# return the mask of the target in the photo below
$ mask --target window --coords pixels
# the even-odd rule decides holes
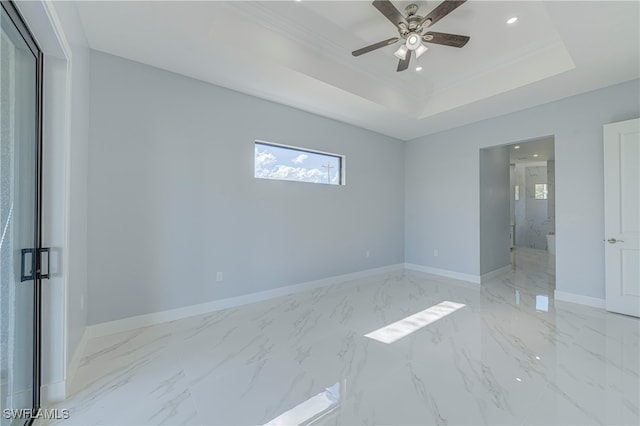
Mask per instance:
[[[254,178],[270,179],[317,183],[333,185],[344,185],[344,156],[294,147],[255,141],[255,155]]]
[[[520,197],[520,189],[519,185],[515,185],[515,201],[519,201]]]
[[[541,184],[535,184],[534,190],[535,192],[535,199],[544,200],[548,199],[547,198],[547,185],[548,184],[545,183]]]

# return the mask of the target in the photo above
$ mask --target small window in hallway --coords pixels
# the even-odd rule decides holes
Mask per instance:
[[[544,200],[548,199],[547,198],[548,192],[546,183],[541,183],[543,184],[535,184],[535,199]]]

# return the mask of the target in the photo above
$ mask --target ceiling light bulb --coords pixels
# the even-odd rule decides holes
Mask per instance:
[[[518,21],[518,17],[516,16],[510,18],[506,21],[507,23],[508,24],[513,24]]]
[[[520,147],[521,146],[518,145],[514,146],[514,149],[519,149]]]
[[[533,154],[533,157],[537,157],[540,155],[536,154]]]
[[[421,66],[419,66],[415,68],[415,71],[419,72],[420,71],[424,68]]]
[[[408,50],[407,45],[406,47],[403,43],[394,53],[394,55],[398,58],[405,61]]]
[[[422,44],[421,44],[416,48],[415,53],[416,51],[416,58],[418,58],[428,50],[428,47],[427,47]]]
[[[421,42],[421,37],[416,33],[412,33],[408,35],[406,43],[406,47],[411,50],[415,50],[416,49],[423,44]]]

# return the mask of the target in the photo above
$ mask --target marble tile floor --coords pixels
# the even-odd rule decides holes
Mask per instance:
[[[90,340],[75,380],[73,395],[55,408],[69,408],[71,418],[53,424],[74,425],[126,425],[171,424],[216,425],[311,424],[332,425],[431,425],[612,424],[638,425],[640,404],[639,320],[583,306],[553,301],[555,280],[553,263],[545,251],[518,248],[513,252],[515,269],[480,285],[409,271],[399,271],[276,299]],[[446,301],[466,305],[389,344],[368,338],[364,335]]]

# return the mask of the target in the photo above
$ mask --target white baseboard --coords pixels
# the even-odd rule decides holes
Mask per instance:
[[[437,275],[441,276],[455,279],[479,284],[481,281],[481,277],[477,275],[462,273],[426,266],[408,263],[405,263],[404,265],[406,269],[422,272],[429,274]]]
[[[65,381],[59,381],[59,382],[47,384],[41,386],[41,406],[46,407],[64,401],[66,397],[66,388]]]
[[[554,290],[554,297],[556,301],[567,302],[589,306],[602,309],[605,309],[605,299],[596,298],[562,291]]]
[[[65,395],[70,395],[70,388],[80,364],[80,361],[85,352],[87,342],[89,338],[88,327],[85,327],[80,340],[72,356],[67,365],[66,371],[65,386]]]
[[[513,269],[512,265],[508,265],[503,267],[502,267],[481,275],[481,282],[483,283],[496,277],[509,272]]]
[[[132,330],[147,326],[181,319],[248,304],[276,298],[314,289],[342,282],[353,280],[404,269],[404,264],[396,264],[327,278],[245,295],[223,299],[195,305],[142,315],[92,325],[87,327],[84,336],[89,339]]]

